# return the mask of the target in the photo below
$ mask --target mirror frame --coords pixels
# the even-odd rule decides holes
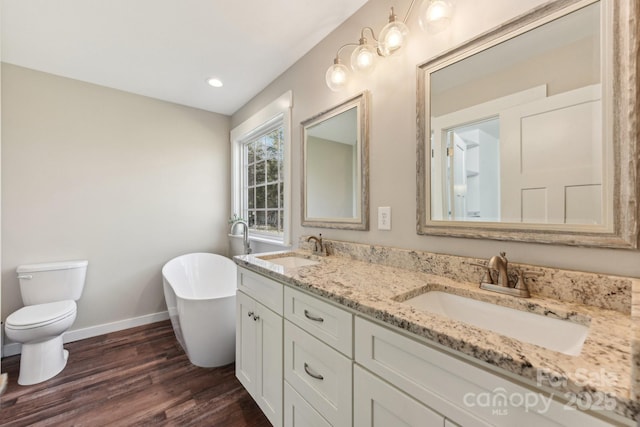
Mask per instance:
[[[317,227],[339,229],[360,230],[365,231],[369,230],[369,126],[369,91],[364,91],[346,100],[339,104],[301,122],[302,142],[301,146],[302,156],[301,195],[301,206],[302,226]],[[307,129],[354,107],[357,107],[358,127],[359,138],[357,142],[360,164],[360,194],[358,195],[360,204],[360,216],[353,218],[315,218],[307,216],[306,171],[307,173],[306,157]]]
[[[611,104],[613,121],[607,127],[613,143],[613,217],[605,230],[597,231],[575,228],[561,224],[538,224],[431,220],[430,193],[430,163],[426,154],[431,152],[430,137],[429,85],[428,80],[430,73],[487,48],[539,25],[540,20],[559,17],[593,3],[598,0],[555,0],[540,6],[439,55],[417,67],[417,234],[543,243],[577,246],[638,249],[639,243],[639,228],[638,224],[640,191],[640,179],[638,142],[640,138],[640,121],[638,105],[639,89],[639,33],[640,7],[635,0],[601,0],[606,21],[612,26],[612,41],[608,45],[613,46],[611,70],[613,100]]]

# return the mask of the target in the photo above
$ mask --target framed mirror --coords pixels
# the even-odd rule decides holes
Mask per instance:
[[[343,229],[368,230],[369,226],[368,183],[368,159],[369,133],[368,92],[364,92],[332,108],[302,122],[302,154],[303,158],[302,181],[302,226],[308,226]]]
[[[638,8],[634,0],[557,0],[543,5],[419,66],[417,83],[418,233],[450,236],[621,248],[638,248],[638,57]]]

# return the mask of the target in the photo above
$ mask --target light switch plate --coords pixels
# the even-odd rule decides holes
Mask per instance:
[[[378,207],[378,230],[391,230],[391,207]]]

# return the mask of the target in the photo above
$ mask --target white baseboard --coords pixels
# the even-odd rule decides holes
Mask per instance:
[[[168,311],[164,311],[156,313],[104,324],[74,330],[70,330],[63,334],[63,339],[64,343],[76,341],[131,328],[169,319]],[[7,343],[2,347],[2,357],[6,357],[16,355],[21,353],[21,344],[13,342]]]

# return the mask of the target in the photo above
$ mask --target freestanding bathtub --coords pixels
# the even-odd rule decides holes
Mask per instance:
[[[235,307],[236,285],[236,264],[231,260],[223,256],[207,253],[193,253],[176,257],[165,264],[162,269],[164,294],[171,322],[177,339],[193,364],[202,367],[214,367],[226,365],[235,360]]]

